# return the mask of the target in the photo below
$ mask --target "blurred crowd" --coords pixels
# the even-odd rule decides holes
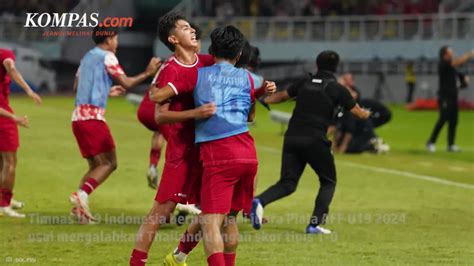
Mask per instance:
[[[223,17],[230,16],[321,16],[348,15],[363,15],[410,14],[434,13],[438,12],[439,0],[369,0],[365,1],[361,0],[303,0],[299,1],[287,0],[244,0],[240,1],[222,0],[199,0],[199,4],[195,6],[195,15]]]

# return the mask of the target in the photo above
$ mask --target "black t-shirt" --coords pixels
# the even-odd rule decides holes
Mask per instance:
[[[314,76],[308,77],[295,83],[288,88],[287,92],[290,97],[296,97],[296,105],[293,111],[286,134],[288,136],[315,136],[315,134],[322,133],[325,135],[328,127],[333,119],[335,110],[339,105],[348,110],[352,109],[356,103],[347,89],[338,83],[331,72],[324,71],[320,71]]]
[[[456,83],[457,73],[456,69],[451,65],[451,61],[445,60],[441,60],[438,65],[439,83],[439,87],[438,96],[443,99],[457,100],[458,96],[458,91]]]

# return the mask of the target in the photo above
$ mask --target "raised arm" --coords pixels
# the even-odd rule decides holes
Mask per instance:
[[[8,58],[3,61],[3,65],[11,78],[25,91],[27,95],[33,99],[36,104],[41,104],[42,101],[40,96],[34,92],[31,88],[26,82],[21,74],[16,68],[14,60]]]
[[[471,52],[466,53],[463,55],[459,57],[454,59],[451,61],[451,65],[455,67],[462,65],[471,59],[474,58],[474,50],[469,51]]]
[[[125,73],[122,72],[121,74],[113,76],[115,81],[120,85],[126,89],[130,89],[136,86],[144,81],[148,78],[153,76],[156,72],[161,64],[161,60],[159,58],[153,57],[150,61],[144,72],[132,77],[128,77]]]

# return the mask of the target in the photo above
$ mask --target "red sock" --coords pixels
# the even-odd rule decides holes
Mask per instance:
[[[0,188],[0,207],[3,207],[4,203],[4,200],[3,191],[5,189],[1,188]]]
[[[193,235],[186,231],[182,236],[179,243],[178,247],[178,251],[188,254],[194,249],[199,242],[199,240],[200,240],[198,235]]]
[[[95,179],[88,177],[90,178],[87,178],[83,185],[82,185],[80,189],[88,194],[91,194],[99,185],[99,184]]]
[[[132,252],[130,259],[130,266],[143,266],[146,264],[147,260],[147,253],[145,252],[134,249]]]
[[[150,151],[150,156],[149,158],[150,162],[150,166],[154,166],[155,167],[157,166],[160,159],[161,153],[161,148],[155,149],[152,148]]]
[[[224,257],[225,263],[226,266],[235,266],[236,257],[236,253],[224,253]]]
[[[10,205],[11,201],[13,195],[11,190],[9,189],[3,188],[2,190],[1,188],[0,206],[1,207],[8,207]]]
[[[225,260],[224,257],[224,253],[220,252],[213,254],[207,258],[208,266],[226,266]]]

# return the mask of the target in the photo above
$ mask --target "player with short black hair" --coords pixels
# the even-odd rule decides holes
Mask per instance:
[[[235,259],[239,236],[236,217],[239,211],[251,204],[258,161],[257,160],[254,142],[248,131],[247,121],[253,121],[255,115],[253,78],[248,71],[234,66],[241,54],[245,43],[245,39],[242,33],[236,28],[232,26],[226,26],[214,30],[211,34],[211,45],[209,50],[216,60],[216,64],[190,73],[191,87],[181,83],[176,86],[177,94],[188,93],[194,91],[194,100],[196,107],[212,102],[218,107],[215,115],[205,119],[196,119],[196,136],[195,141],[200,147],[200,157],[202,161],[204,170],[202,178],[201,195],[201,205],[202,213],[200,218],[206,255],[208,256],[208,265],[235,265]],[[264,86],[266,91],[277,90],[273,82],[269,82]]]
[[[199,42],[196,37],[195,30],[183,16],[175,12],[171,12],[162,17],[159,22],[159,32],[160,40],[174,53],[163,65],[153,80],[149,90],[143,100],[149,107],[139,110],[138,116],[149,117],[141,122],[149,128],[165,128],[164,132],[167,139],[165,163],[153,206],[137,234],[137,239],[130,260],[130,265],[144,265],[148,256],[148,251],[161,224],[165,223],[178,204],[192,204],[199,203],[200,184],[202,173],[202,165],[199,160],[199,150],[194,144],[194,118],[199,117],[209,117],[215,112],[215,105],[209,104],[195,109],[192,93],[178,93],[176,87],[185,86],[190,89],[194,89],[189,80],[190,74],[200,67],[211,65],[215,62],[211,55],[198,54]],[[164,260],[165,265],[185,265],[186,257],[199,242],[200,226],[196,218],[188,227],[174,252],[168,254]]]
[[[176,23],[179,21],[186,21],[186,17],[183,15],[177,12],[171,12],[160,18],[158,25],[158,33],[160,41],[170,50],[174,52],[176,48],[176,37],[173,37],[176,29]]]
[[[105,110],[108,97],[122,95],[126,90],[135,86],[154,75],[161,63],[158,58],[152,58],[144,72],[132,77],[127,76],[120,65],[115,55],[118,45],[118,34],[114,29],[108,32],[109,28],[95,27],[92,38],[97,45],[85,54],[76,73],[74,84],[74,89],[76,93],[75,106],[72,117],[72,128],[82,156],[88,162],[89,168],[79,183],[79,190],[71,194],[70,201],[73,205],[71,213],[80,223],[92,223],[96,221],[89,208],[88,201],[89,195],[113,173],[117,167],[115,144],[105,119]],[[113,87],[113,82],[120,84]]]
[[[113,37],[116,35],[118,35],[118,28],[112,27],[106,27],[96,26],[93,30],[92,34],[92,38],[95,44],[98,45],[103,43],[107,41],[108,38]]]

